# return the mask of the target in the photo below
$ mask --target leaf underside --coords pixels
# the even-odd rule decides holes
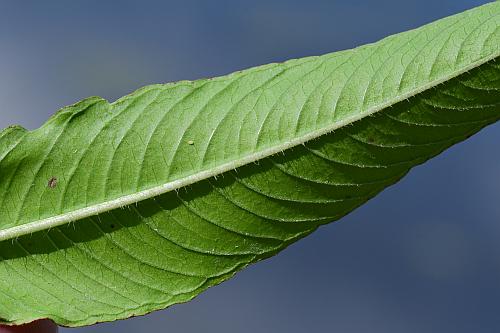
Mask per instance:
[[[326,223],[337,220],[403,177],[410,169],[500,119],[500,3],[496,2],[351,50],[257,67],[218,78],[145,87],[111,104],[96,96],[60,110],[42,127],[31,132],[15,126],[0,132],[0,296],[0,318],[8,324],[19,324],[46,317],[64,326],[80,326],[143,314],[191,299],[202,291],[225,280],[244,267],[272,255]]]

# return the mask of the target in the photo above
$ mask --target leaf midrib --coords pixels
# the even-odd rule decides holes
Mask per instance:
[[[268,157],[315,139],[379,112],[393,105],[418,95],[432,88],[459,76],[471,70],[500,57],[500,51],[494,54],[476,61],[462,68],[398,96],[372,107],[361,113],[346,118],[331,125],[305,134],[271,147],[252,153],[248,155],[212,168],[200,171],[188,176],[140,191],[69,212],[7,228],[0,231],[0,241],[19,237],[59,226],[100,214],[158,196],[165,193],[187,186]]]

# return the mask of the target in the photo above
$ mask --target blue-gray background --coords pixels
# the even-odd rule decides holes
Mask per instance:
[[[62,332],[307,332],[454,332],[500,332],[500,202],[500,156],[498,148],[500,125],[495,125],[411,172],[405,179],[339,222],[326,226],[273,258],[250,267],[231,280],[204,293],[193,301],[142,317],[78,329],[61,329]],[[487,2],[478,0],[314,0],[182,1],[0,1],[0,127],[18,123],[30,129],[38,127],[58,108],[91,95],[99,95],[112,100],[147,84],[220,75],[251,66],[354,47]]]

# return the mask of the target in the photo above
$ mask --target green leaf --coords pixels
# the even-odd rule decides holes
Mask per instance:
[[[322,224],[337,220],[404,176],[409,170],[500,118],[500,3],[496,2],[351,50],[257,67],[218,78],[145,87],[112,103],[94,96],[59,111],[39,129],[31,131],[12,126],[0,133],[0,316],[5,323],[18,324],[47,317],[62,325],[79,326],[138,315],[189,300],[207,288],[224,281],[249,264],[273,255]]]

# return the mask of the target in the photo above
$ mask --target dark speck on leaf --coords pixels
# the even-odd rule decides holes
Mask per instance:
[[[52,177],[48,182],[48,187],[51,188],[55,188],[57,185],[57,179],[56,177]]]
[[[114,227],[114,224],[111,224],[110,227],[112,229],[114,229],[115,225]]]

